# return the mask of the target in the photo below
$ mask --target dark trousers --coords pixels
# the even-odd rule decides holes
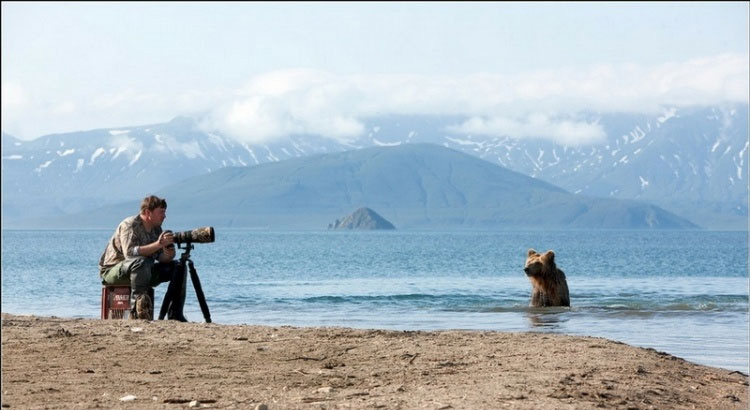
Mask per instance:
[[[171,281],[174,275],[181,272],[179,268],[179,261],[174,260],[169,262],[154,262],[153,258],[145,257],[128,258],[102,273],[102,283],[108,285],[130,285],[133,294],[140,294],[148,291],[148,287],[154,287],[162,283]]]

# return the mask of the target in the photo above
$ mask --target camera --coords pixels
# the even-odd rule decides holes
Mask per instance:
[[[214,228],[210,226],[198,228],[189,231],[173,232],[174,242],[179,245],[185,243],[185,244],[198,243],[211,243],[215,241],[215,235]],[[164,231],[168,233],[173,231]]]

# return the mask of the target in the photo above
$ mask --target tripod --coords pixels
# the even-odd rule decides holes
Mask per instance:
[[[184,304],[184,299],[180,300],[185,294],[188,271],[206,323],[211,323],[210,313],[205,298],[202,287],[192,260],[190,258],[190,251],[195,248],[192,243],[186,242],[183,249],[179,243],[178,248],[184,250],[180,258],[180,266],[183,272],[176,272],[170,282],[164,298],[158,319],[162,320],[170,309],[177,313],[177,319],[181,321],[187,321],[184,317],[181,304]],[[182,278],[178,281],[174,279]]]

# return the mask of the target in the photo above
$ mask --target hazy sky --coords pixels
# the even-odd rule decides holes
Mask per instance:
[[[345,139],[363,132],[362,118],[383,114],[460,114],[472,119],[454,128],[476,132],[503,132],[520,137],[537,132],[558,132],[564,121],[569,132],[561,138],[595,139],[600,131],[595,125],[576,121],[575,114],[584,110],[660,111],[666,108],[748,100],[748,2],[673,3],[485,3],[298,3],[174,2],[48,3],[2,2],[2,130],[25,140],[51,133],[165,122],[180,114],[203,114],[205,126],[252,142],[299,132],[315,133]]]

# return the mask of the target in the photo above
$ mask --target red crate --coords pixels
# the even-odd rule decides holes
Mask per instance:
[[[102,285],[101,304],[101,319],[127,319],[130,315],[130,291],[131,289],[129,285]],[[149,288],[149,292],[152,302],[154,298],[154,293],[153,288]]]

